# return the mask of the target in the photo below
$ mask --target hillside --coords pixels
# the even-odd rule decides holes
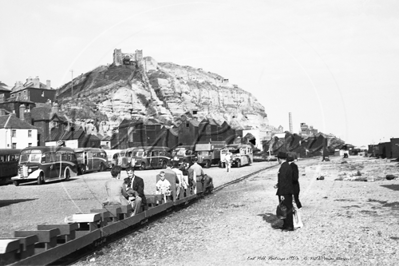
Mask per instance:
[[[157,63],[152,57],[145,57],[129,65],[117,65],[101,66],[77,77],[73,81],[67,83],[57,90],[57,99],[60,108],[68,118],[78,123],[94,122],[100,134],[109,135],[112,129],[120,124],[123,119],[135,117],[143,118],[154,117],[161,121],[174,123],[178,117],[187,112],[196,114],[199,119],[212,118],[219,122],[226,121],[236,128],[252,127],[257,128],[265,128],[269,126],[264,107],[249,93],[235,85],[230,84],[228,80],[217,74],[186,66],[182,66],[171,63]]]

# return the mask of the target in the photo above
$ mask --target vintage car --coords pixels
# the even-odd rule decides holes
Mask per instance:
[[[171,154],[171,158],[172,162],[175,167],[180,167],[183,163],[187,163],[190,167],[193,163],[193,158],[197,156],[196,155],[194,151],[194,146],[190,145],[182,145],[172,150]]]
[[[171,160],[171,155],[168,147],[158,146],[143,146],[131,148],[131,153],[130,162],[132,166],[141,170],[150,169],[162,168],[166,168],[167,163]]]
[[[253,150],[251,145],[245,144],[231,144],[221,150],[221,161],[224,168],[224,158],[225,156],[229,151],[232,155],[232,166],[239,167],[246,165],[250,165],[253,161]]]

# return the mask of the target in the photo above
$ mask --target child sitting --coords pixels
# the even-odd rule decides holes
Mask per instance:
[[[166,196],[170,196],[171,194],[171,185],[169,181],[165,179],[165,175],[164,171],[161,171],[159,175],[156,176],[160,178],[157,182],[156,185],[156,194],[160,194],[164,196],[164,200],[166,203]]]

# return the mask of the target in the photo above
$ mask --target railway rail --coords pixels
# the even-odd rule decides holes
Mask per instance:
[[[76,214],[72,215],[71,220],[66,224],[42,225],[37,225],[37,230],[31,231],[14,231],[14,237],[0,239],[0,265],[68,265],[88,255],[96,250],[101,246],[114,241],[131,233],[152,221],[156,220],[161,216],[166,215],[172,210],[177,210],[186,206],[205,196],[201,183],[197,181],[197,194],[191,195],[158,205],[154,203],[158,200],[154,194],[148,197],[149,209],[134,216],[130,217],[131,210],[130,206],[109,207],[101,209],[92,209],[90,213]],[[222,184],[214,188],[213,193],[221,190],[226,187],[244,180],[263,171],[278,166],[276,165],[269,165],[231,181]]]

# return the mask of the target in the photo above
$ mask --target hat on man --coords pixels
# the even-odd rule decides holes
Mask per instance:
[[[286,159],[287,158],[287,154],[284,152],[278,152],[277,157],[277,158],[282,159]]]
[[[297,157],[296,153],[294,152],[288,152],[287,155],[287,161],[291,162],[295,160]]]

